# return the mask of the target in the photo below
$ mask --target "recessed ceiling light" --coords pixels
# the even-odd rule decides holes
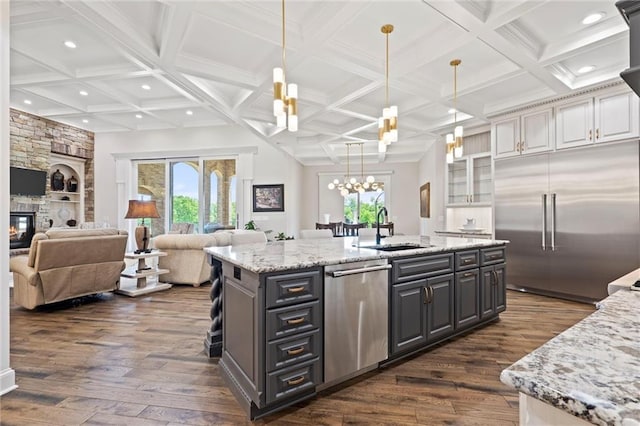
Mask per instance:
[[[140,87],[145,90],[149,90],[152,88],[149,85],[145,84],[144,84]]]
[[[88,92],[83,90],[82,90],[78,93],[83,96],[88,96]]]
[[[592,24],[599,21],[605,16],[605,12],[598,12],[589,15],[582,20],[582,24],[587,25]]]
[[[74,49],[78,46],[73,42],[74,41],[68,40],[64,42],[64,45],[69,48]]]
[[[87,123],[90,121],[87,119],[83,119],[82,121],[83,123]]]
[[[136,114],[135,117],[139,119],[143,118],[142,117],[142,115],[140,114]]]
[[[449,112],[447,113],[452,114],[456,112],[456,109],[452,108],[447,111]]]
[[[24,104],[31,105],[32,103],[33,102],[27,99],[25,99],[24,102]]]
[[[587,73],[593,71],[595,68],[595,66],[591,65],[587,66],[584,66],[578,69],[578,73],[581,74]]]
[[[187,110],[186,113],[188,115],[193,115],[193,111],[189,110]]]

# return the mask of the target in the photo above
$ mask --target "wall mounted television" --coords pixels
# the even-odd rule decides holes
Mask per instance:
[[[46,188],[47,172],[43,171],[14,167],[10,167],[10,194],[15,195],[19,195],[42,196],[46,195]]]

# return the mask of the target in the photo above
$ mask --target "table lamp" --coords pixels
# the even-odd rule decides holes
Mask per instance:
[[[124,218],[131,219],[143,219],[140,225],[135,228],[135,237],[137,249],[134,253],[138,254],[141,253],[148,253],[152,251],[148,248],[149,237],[151,236],[148,228],[144,222],[144,218],[159,218],[160,216],[157,209],[155,201],[129,200],[128,210]]]

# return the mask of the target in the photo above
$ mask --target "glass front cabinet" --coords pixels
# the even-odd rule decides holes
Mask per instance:
[[[447,165],[447,206],[463,206],[474,205],[478,206],[482,205],[487,206],[491,205],[492,199],[492,175],[491,156],[488,154],[481,154],[455,159],[453,163]]]

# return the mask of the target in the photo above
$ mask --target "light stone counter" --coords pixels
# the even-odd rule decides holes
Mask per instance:
[[[620,290],[599,303],[600,309],[501,372],[501,382],[521,392],[520,424],[579,424],[585,421],[595,424],[633,426],[640,426],[640,292]],[[549,417],[551,407],[559,408],[558,416]]]
[[[208,247],[203,250],[209,254],[256,273],[270,272],[360,261],[411,255],[428,254],[456,250],[493,246],[508,243],[505,241],[436,237],[406,236],[395,236],[382,239],[381,245],[417,244],[423,247],[413,249],[388,252],[362,247],[363,245],[372,246],[376,243],[370,238],[349,237],[337,238],[292,240],[218,247]]]

